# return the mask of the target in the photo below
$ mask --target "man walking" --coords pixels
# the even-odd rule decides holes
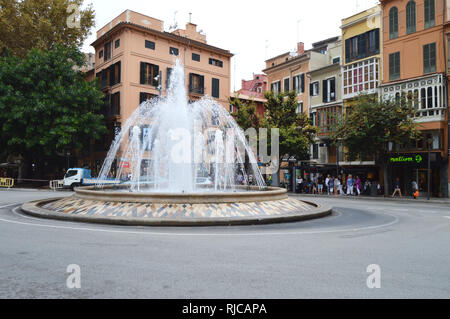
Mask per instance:
[[[354,184],[353,179],[351,174],[350,174],[347,179],[347,195],[353,195],[353,188]]]

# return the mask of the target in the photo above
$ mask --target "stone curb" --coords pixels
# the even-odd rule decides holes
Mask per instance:
[[[35,217],[47,219],[52,219],[86,223],[133,226],[168,226],[172,227],[205,226],[234,226],[285,223],[303,221],[325,217],[332,214],[332,206],[303,201],[317,207],[306,214],[290,214],[266,217],[238,217],[213,219],[209,218],[175,219],[150,219],[134,218],[112,217],[100,217],[73,215],[66,215],[41,208],[42,205],[61,199],[62,198],[53,198],[49,199],[34,201],[26,203],[21,206],[21,210],[26,214]]]
[[[425,199],[416,199],[418,200],[404,198],[400,199],[401,198],[378,197],[358,196],[360,197],[354,196],[337,196],[319,195],[297,194],[292,193],[288,193],[288,196],[294,198],[300,197],[307,198],[314,198],[321,199],[319,198],[330,199],[336,199],[359,200],[365,200],[374,201],[378,200],[390,202],[407,203],[420,203],[441,204],[445,204],[450,205],[450,200],[440,200],[432,199],[429,201]]]

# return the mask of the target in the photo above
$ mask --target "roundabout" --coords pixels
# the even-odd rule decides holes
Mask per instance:
[[[36,217],[94,223],[141,226],[215,226],[248,225],[291,222],[307,220],[329,216],[332,212],[331,206],[287,197],[286,189],[270,188],[264,191],[260,191],[255,187],[249,190],[242,189],[237,192],[208,192],[175,194],[171,193],[144,193],[128,192],[126,187],[109,186],[97,191],[94,187],[84,187],[75,189],[76,194],[70,197],[42,200],[25,203],[22,207],[23,212]]]

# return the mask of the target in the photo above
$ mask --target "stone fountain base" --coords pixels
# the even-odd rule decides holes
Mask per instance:
[[[276,223],[297,221],[323,217],[331,214],[332,208],[323,206],[310,202],[302,201],[287,197],[286,189],[270,188],[266,191],[258,191],[254,189],[245,192],[229,193],[203,193],[181,194],[159,193],[136,193],[121,191],[96,190],[92,187],[76,188],[76,195],[66,198],[31,202],[23,205],[22,210],[30,215],[47,218],[86,222],[126,225],[161,226],[185,226],[242,225]]]

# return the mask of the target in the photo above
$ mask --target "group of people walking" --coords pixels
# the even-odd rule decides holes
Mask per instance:
[[[370,192],[370,181],[365,181],[364,185],[358,175],[355,179],[351,174],[344,179],[340,176],[335,177],[329,174],[326,177],[321,174],[312,174],[308,180],[304,180],[300,177],[296,179],[297,189],[300,193],[321,195],[325,194],[330,195],[346,195],[351,196],[355,195],[358,196],[364,193]]]

